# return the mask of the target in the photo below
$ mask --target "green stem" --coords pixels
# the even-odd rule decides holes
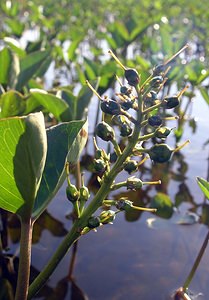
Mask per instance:
[[[113,191],[118,189],[122,187],[126,187],[127,185],[127,181],[123,181],[125,182],[120,182],[112,185],[111,187],[111,191]]]
[[[209,238],[209,230],[208,232],[205,239],[199,252],[197,257],[191,270],[183,286],[183,289],[185,292],[191,282],[193,278],[198,267],[204,253],[208,244]]]
[[[113,167],[105,178],[103,183],[93,199],[88,206],[84,211],[80,219],[76,220],[71,229],[66,236],[63,241],[58,248],[49,262],[41,272],[36,278],[30,286],[29,289],[28,299],[31,299],[45,283],[54,271],[57,266],[68,250],[72,245],[80,236],[80,231],[85,227],[90,216],[101,206],[103,201],[106,197],[110,190],[112,184],[126,158],[130,156],[138,140],[140,132],[140,125],[136,125],[133,132],[128,144],[121,155],[118,158],[116,162]],[[140,109],[137,113],[137,123],[140,124],[142,117],[142,113]],[[138,98],[139,103],[139,107],[141,107],[141,99],[140,94]]]
[[[30,270],[31,252],[32,234],[32,230],[33,226],[31,221],[31,217],[27,220],[21,220],[21,229],[20,250],[19,262],[18,273],[17,286],[16,291],[15,300],[26,300],[27,298],[29,283]]]

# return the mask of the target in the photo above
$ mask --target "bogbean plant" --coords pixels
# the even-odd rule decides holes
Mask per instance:
[[[58,248],[49,262],[32,283],[29,288],[28,299],[32,298],[45,283],[53,272],[70,247],[83,235],[102,226],[113,222],[117,214],[123,211],[138,210],[156,212],[156,207],[136,207],[130,199],[111,200],[108,196],[110,192],[118,189],[122,187],[135,191],[142,188],[143,184],[160,184],[160,180],[151,182],[145,182],[133,175],[149,157],[153,163],[164,163],[169,161],[173,153],[179,150],[189,142],[187,141],[174,149],[170,148],[165,142],[167,136],[171,133],[171,129],[163,125],[166,117],[160,114],[160,109],[167,110],[174,109],[179,103],[182,93],[188,88],[186,87],[176,95],[166,96],[160,99],[160,92],[167,79],[166,76],[170,68],[170,62],[189,46],[187,45],[181,49],[171,58],[164,63],[155,67],[150,75],[145,81],[141,83],[140,76],[136,69],[125,67],[115,55],[112,51],[108,51],[110,55],[123,70],[126,83],[122,85],[122,81],[116,76],[120,86],[120,90],[116,95],[116,101],[106,96],[102,97],[97,92],[87,80],[86,83],[99,99],[103,117],[101,122],[96,125],[94,141],[95,148],[94,171],[98,173],[98,180],[101,185],[91,201],[89,200],[90,196],[89,189],[85,186],[83,174],[81,179],[82,185],[78,187],[72,184],[70,178],[70,166],[67,162],[65,167],[67,180],[66,197],[72,203],[76,217],[70,230],[63,241]],[[110,154],[98,146],[98,139],[111,143],[114,149],[116,159],[114,163],[111,163]],[[116,133],[112,124],[116,124],[119,128],[121,136],[126,138],[128,141],[124,149],[121,150]],[[127,171],[127,179],[122,182],[117,182],[117,175],[123,171]],[[150,141],[154,137],[158,142],[148,148],[144,147],[144,142]],[[141,132],[146,126],[152,130],[144,133]],[[168,119],[175,119],[178,117],[174,116]],[[104,118],[107,114],[111,118]],[[111,119],[111,123],[107,122],[107,119]]]

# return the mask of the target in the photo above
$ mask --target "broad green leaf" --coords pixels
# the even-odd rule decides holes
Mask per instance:
[[[21,58],[25,56],[26,56],[26,54],[25,50],[22,49],[19,43],[16,39],[10,37],[6,37],[5,36],[4,41],[11,49],[13,51]]]
[[[74,121],[72,122],[59,124],[59,125],[52,127],[47,130],[47,137],[48,147],[47,158],[39,191],[36,198],[34,207],[33,212],[33,218],[36,219],[46,208],[48,204],[56,194],[66,178],[65,169],[65,165],[68,160],[72,164],[76,162],[86,142],[87,138],[87,122],[83,121]]]
[[[0,84],[7,84],[8,82],[9,72],[12,59],[10,50],[6,47],[0,51]]]
[[[164,218],[169,218],[172,216],[173,210],[173,205],[169,196],[163,193],[160,192],[156,194],[156,195],[152,200],[150,204],[150,207],[154,208],[158,209],[157,210],[156,214],[161,217]]]
[[[50,94],[43,90],[35,89],[31,89],[30,92],[30,94],[28,98],[29,101],[33,101],[33,98],[36,103],[38,102],[41,106],[42,106],[47,109],[47,111],[53,114],[56,119],[60,121],[64,121],[68,120],[68,117],[70,113],[68,104],[63,100],[59,98],[52,94]]]
[[[69,107],[69,113],[68,117],[69,117],[68,121],[76,120],[76,114],[77,100],[76,96],[74,96],[71,90],[66,88],[63,88],[58,91],[56,96],[59,98],[63,99],[68,105]]]
[[[1,142],[0,153],[0,207],[18,215],[23,219],[30,217],[34,202],[40,183],[45,163],[47,148],[46,134],[43,114],[41,113],[32,114],[22,117],[17,117],[4,119],[0,119],[0,138]]]
[[[11,90],[3,94],[0,99],[0,107],[1,105],[0,117],[3,118],[21,115],[25,110],[25,105],[26,107],[25,101],[23,97],[19,92]]]
[[[19,90],[21,90],[24,85],[37,73],[39,69],[48,57],[50,53],[50,51],[46,50],[44,51],[40,51],[34,52],[21,59],[20,64],[20,73],[18,77],[18,81],[16,85],[16,89]]]
[[[197,181],[200,188],[204,194],[207,199],[209,199],[209,182],[204,179],[200,177],[197,177]]]

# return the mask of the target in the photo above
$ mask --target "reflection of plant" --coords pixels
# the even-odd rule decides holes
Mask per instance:
[[[183,286],[178,289],[175,294],[174,297],[175,300],[179,300],[183,299],[188,300],[190,299],[188,295],[188,288],[195,274],[203,256],[205,251],[208,244],[209,236],[209,230],[202,245],[194,263],[191,270],[184,283]],[[206,198],[209,199],[209,182],[208,182],[202,178],[198,177],[197,176],[197,180],[198,184]]]

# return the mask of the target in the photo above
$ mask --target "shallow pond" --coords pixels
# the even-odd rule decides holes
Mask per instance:
[[[207,215],[208,207],[196,182],[196,175],[207,179],[208,167],[208,146],[202,147],[208,139],[208,116],[209,108],[202,98],[197,94],[192,107],[191,116],[197,119],[197,127],[195,132],[185,123],[182,142],[189,138],[191,143],[178,154],[174,156],[172,162],[167,165],[153,165],[147,162],[143,176],[143,180],[162,179],[162,185],[149,188],[143,187],[142,192],[131,193],[124,190],[120,190],[120,195],[127,195],[138,205],[142,204],[144,196],[148,200],[158,191],[168,194],[174,203],[179,204],[177,209],[169,219],[161,218],[149,213],[118,214],[113,225],[106,225],[98,229],[97,233],[91,232],[79,240],[73,274],[73,283],[66,279],[69,272],[72,250],[66,255],[47,284],[47,288],[40,294],[39,299],[66,299],[117,300],[136,299],[155,300],[171,299],[172,292],[183,284],[189,272],[206,235],[208,230],[209,219]],[[40,218],[35,227],[32,254],[32,265],[37,270],[41,270],[53,253],[71,225],[71,220],[65,217],[71,211],[71,206],[65,198],[65,188],[63,187],[49,207],[48,211]],[[196,295],[202,293],[197,299],[208,299],[209,291],[209,254],[207,250],[190,286],[191,291]],[[11,238],[9,242],[10,253],[18,252],[18,232],[14,226],[10,225]],[[180,224],[188,210],[200,216],[199,222],[185,225]],[[85,172],[86,179],[90,181],[90,174]],[[169,143],[174,146],[174,140],[170,139]],[[111,196],[117,197],[118,192]],[[89,120],[93,120],[92,115]]]

